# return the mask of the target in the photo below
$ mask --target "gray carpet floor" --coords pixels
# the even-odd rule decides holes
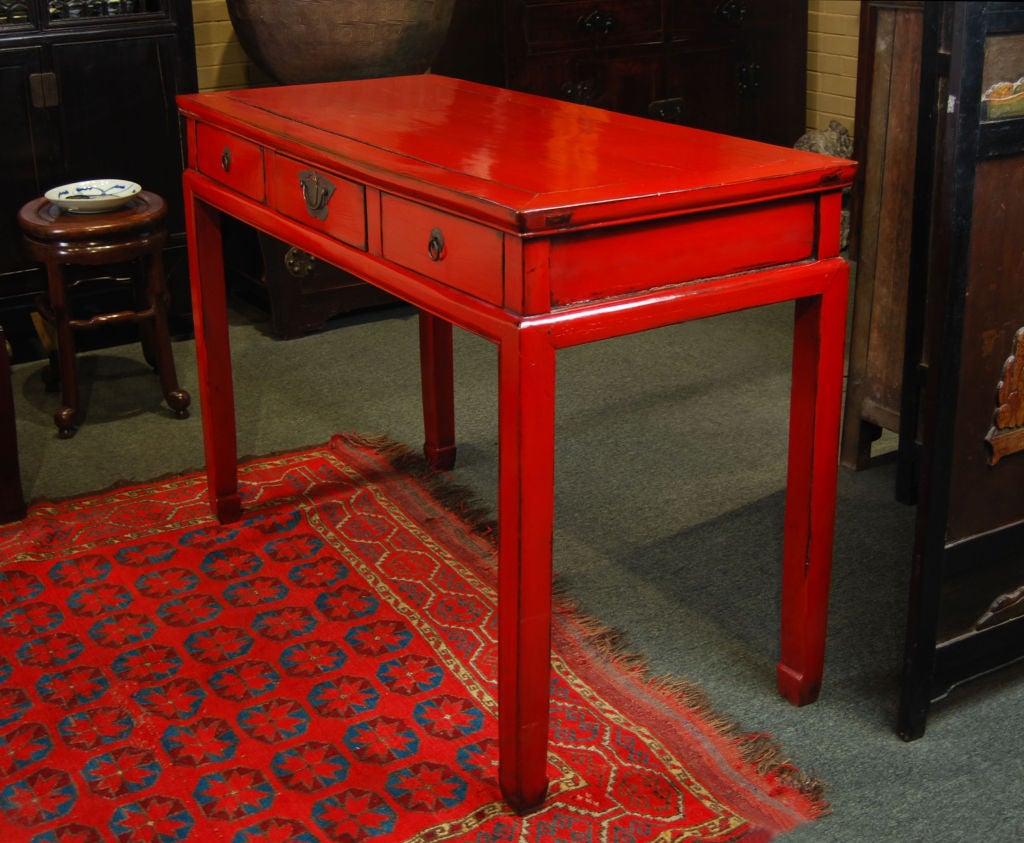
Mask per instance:
[[[1020,733],[1024,670],[1014,667],[967,686],[933,709],[924,739],[907,744],[895,733],[914,510],[893,501],[893,443],[883,438],[872,467],[859,473],[841,469],[825,685],[818,703],[798,709],[779,698],[775,686],[792,307],[783,305],[658,330],[559,353],[555,565],[562,586],[588,614],[623,633],[626,648],[645,657],[653,674],[689,678],[706,689],[713,707],[749,732],[773,734],[795,764],[827,782],[832,815],[786,835],[787,841],[1014,841],[1024,830],[1024,746]],[[325,442],[338,430],[386,435],[416,448],[422,443],[415,314],[403,307],[333,321],[330,330],[288,342],[272,337],[265,314],[236,302],[232,333],[240,454],[253,455]],[[15,366],[15,394],[24,486],[28,498],[55,498],[96,490],[123,479],[142,480],[203,464],[194,345],[184,340],[174,345],[181,383],[193,393],[193,417],[176,421],[161,402],[158,384],[133,345],[82,354],[81,373],[88,417],[73,440],[58,440],[51,418],[58,399],[43,389],[41,361]],[[496,485],[496,352],[487,341],[456,331],[456,374],[459,458],[454,477],[493,507]]]

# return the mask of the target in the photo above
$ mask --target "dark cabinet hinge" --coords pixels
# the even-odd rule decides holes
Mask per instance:
[[[757,93],[761,86],[762,68],[760,64],[756,63],[743,64],[738,67],[738,73],[737,86],[740,93],[744,95],[751,95]]]
[[[56,74],[51,72],[30,74],[29,79],[30,94],[33,107],[40,108],[57,107],[60,103]]]
[[[652,118],[671,123],[682,124],[685,122],[685,112],[684,103],[682,97],[674,97],[650,102],[648,106],[648,116]]]

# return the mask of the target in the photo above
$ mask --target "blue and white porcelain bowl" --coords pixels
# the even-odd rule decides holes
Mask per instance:
[[[141,191],[140,185],[130,181],[114,179],[95,179],[67,184],[46,191],[45,198],[62,209],[74,213],[96,213],[121,207]]]

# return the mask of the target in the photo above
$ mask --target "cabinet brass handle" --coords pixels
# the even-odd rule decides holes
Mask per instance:
[[[229,147],[225,147],[221,156],[221,163],[222,169],[226,172],[230,172],[231,160],[231,152]]]
[[[284,256],[284,265],[289,274],[297,278],[306,278],[310,276],[316,267],[316,258],[310,254],[292,246]]]
[[[29,75],[29,87],[32,106],[36,108],[47,108],[60,106],[60,98],[56,74],[51,72],[35,73]]]
[[[428,255],[431,260],[435,262],[441,261],[445,256],[445,240],[442,231],[438,228],[433,228],[428,243]]]

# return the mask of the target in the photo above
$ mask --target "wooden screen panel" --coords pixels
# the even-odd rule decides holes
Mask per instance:
[[[1006,201],[1008,197],[1024,197],[1024,155],[980,162],[976,171],[968,289],[964,318],[964,339],[953,453],[952,490],[946,541],[950,543],[1024,520],[1024,450],[1010,454],[991,464],[992,450],[986,438],[992,426],[998,403],[998,385],[1003,376],[1005,361],[1015,352],[1015,335],[1024,325],[1024,298],[1021,294],[1021,274],[1024,270],[1024,203]]]

